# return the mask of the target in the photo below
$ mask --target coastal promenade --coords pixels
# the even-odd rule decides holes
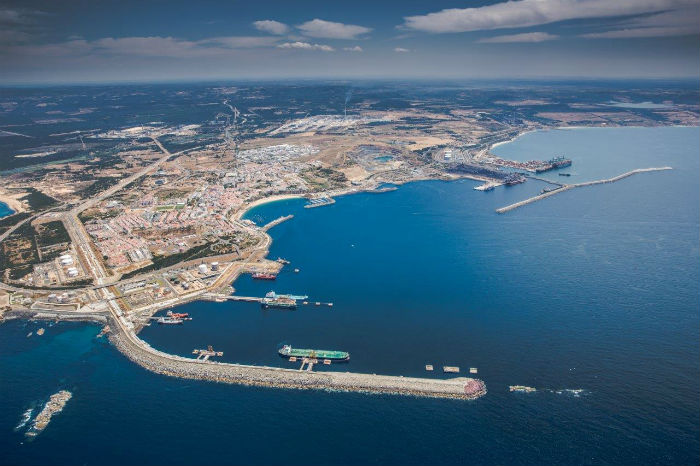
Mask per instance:
[[[672,167],[652,167],[632,170],[612,178],[579,183],[575,184],[567,184],[559,185],[560,187],[533,197],[520,201],[498,209],[495,211],[500,214],[505,213],[546,198],[560,193],[566,191],[576,188],[601,184],[616,182],[635,174],[647,172],[672,170]],[[545,180],[543,180],[549,182],[551,181]]]

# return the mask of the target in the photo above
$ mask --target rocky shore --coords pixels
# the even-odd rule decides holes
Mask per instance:
[[[71,392],[63,390],[52,395],[42,410],[37,416],[32,424],[31,428],[24,434],[29,437],[35,437],[46,428],[54,415],[60,413],[72,396]]]

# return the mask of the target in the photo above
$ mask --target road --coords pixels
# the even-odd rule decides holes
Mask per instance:
[[[143,176],[153,171],[161,165],[171,157],[178,155],[190,150],[194,150],[195,148],[184,150],[173,154],[168,151],[156,137],[150,137],[153,141],[164,154],[164,155],[154,162],[135,173],[121,180],[121,181],[94,197],[73,208],[70,212],[76,215],[85,210],[92,207],[103,200],[112,195]]]

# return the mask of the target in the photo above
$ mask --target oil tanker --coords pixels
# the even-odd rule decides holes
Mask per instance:
[[[277,351],[281,357],[288,358],[292,357],[314,359],[326,359],[334,361],[348,361],[350,357],[349,353],[343,351],[325,350],[303,349],[294,348],[290,345],[285,345]]]
[[[276,280],[277,275],[272,273],[258,272],[252,273],[252,279],[265,280]]]

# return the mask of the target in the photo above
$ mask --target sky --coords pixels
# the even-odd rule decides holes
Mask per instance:
[[[418,1],[412,0],[334,1],[186,0],[0,1],[0,84],[273,79],[527,79],[550,78],[697,78],[700,74],[700,0],[604,0]]]

